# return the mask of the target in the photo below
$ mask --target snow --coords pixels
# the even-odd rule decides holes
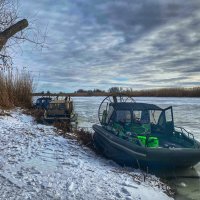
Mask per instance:
[[[70,139],[66,139],[57,135],[55,128],[51,126],[40,125],[35,123],[33,118],[22,113],[20,109],[10,111],[10,116],[0,116],[0,182],[1,186],[0,193],[0,199],[82,199],[86,200],[101,199],[107,199],[111,200],[120,199],[129,200],[133,199],[136,200],[160,199],[165,200],[172,199],[164,193],[165,185],[160,182],[158,178],[150,175],[143,182],[143,175],[140,171],[131,169],[125,169],[119,166],[111,160],[107,160],[97,155],[89,149],[79,144],[74,140]],[[162,184],[164,187],[158,187]]]

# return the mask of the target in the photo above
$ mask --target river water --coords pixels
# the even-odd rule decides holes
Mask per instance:
[[[155,104],[163,108],[173,105],[174,117],[175,125],[183,127],[187,130],[193,133],[196,139],[200,141],[200,98],[176,98],[166,97],[162,98],[152,97],[138,97],[134,98],[137,102],[150,103]],[[174,172],[170,176],[176,177],[169,180],[168,179],[168,183],[177,190],[177,194],[175,199],[180,200],[200,200],[200,163],[193,168],[182,171]],[[104,97],[76,97],[72,99],[74,99],[75,109],[79,116],[79,126],[88,128],[90,131],[93,124],[98,123],[98,109],[100,104]]]

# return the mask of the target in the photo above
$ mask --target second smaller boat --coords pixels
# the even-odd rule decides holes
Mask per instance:
[[[46,109],[45,108],[44,116],[44,120],[49,123],[58,122],[64,122],[73,123],[77,123],[77,120],[78,116],[74,111],[74,107],[72,99],[69,97],[64,98],[66,99],[58,99],[50,101]]]

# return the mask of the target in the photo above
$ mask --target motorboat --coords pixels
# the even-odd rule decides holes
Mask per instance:
[[[49,123],[59,122],[76,123],[77,123],[78,116],[77,113],[74,112],[74,105],[72,99],[69,97],[64,98],[66,99],[58,99],[58,98],[54,100],[50,101],[45,110],[44,115],[44,120]]]
[[[101,102],[98,113],[99,120],[100,124],[93,125],[94,135],[93,135],[95,146],[107,157],[114,160],[118,163],[125,166],[132,166],[137,168],[150,169],[157,169],[186,168],[197,164],[200,160],[200,143],[195,139],[193,134],[181,127],[176,127],[174,124],[174,118],[172,106],[166,108],[162,108],[156,105],[152,104],[137,102],[131,97],[119,96],[108,96]]]

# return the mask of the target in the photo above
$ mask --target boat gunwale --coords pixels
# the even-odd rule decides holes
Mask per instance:
[[[120,138],[104,128],[101,126],[96,124],[92,126],[94,127],[93,128],[96,133],[95,129],[100,130],[98,129],[103,129],[103,134],[101,130],[97,133],[99,133],[106,139],[112,142],[112,143],[116,143],[119,144],[117,142],[113,142],[109,137],[108,139],[108,135],[112,138],[114,138],[119,141],[128,144],[128,145],[130,148],[133,147],[137,147],[139,150],[139,147],[142,151],[142,149],[146,151],[146,153],[150,152],[154,152],[158,151],[163,152],[173,152],[177,150],[178,151],[186,151],[184,152],[193,151],[200,151],[200,142],[194,139],[195,142],[198,146],[198,148],[193,147],[191,148],[186,148],[180,147],[172,148],[158,147],[160,148],[151,147],[147,147],[143,145],[140,146],[130,142],[130,141],[125,140],[121,138]]]

